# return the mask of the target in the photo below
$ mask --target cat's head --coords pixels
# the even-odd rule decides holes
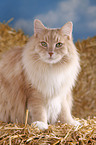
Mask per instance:
[[[39,56],[42,61],[47,63],[52,64],[64,61],[65,60],[66,62],[68,58],[69,59],[71,51],[69,47],[72,47],[70,43],[71,41],[72,43],[72,22],[69,22],[64,25],[64,26],[59,29],[58,28],[56,29],[51,29],[44,26],[40,20],[36,19],[35,18],[34,25],[34,37],[36,41],[35,46],[35,50],[36,52]]]

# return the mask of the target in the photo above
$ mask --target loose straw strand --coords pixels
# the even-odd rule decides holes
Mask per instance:
[[[28,110],[27,108],[26,113],[25,124],[26,127],[28,120]]]

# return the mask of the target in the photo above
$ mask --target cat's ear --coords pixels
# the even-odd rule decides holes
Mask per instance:
[[[72,38],[72,34],[73,24],[72,22],[70,22],[66,23],[63,27],[62,26],[60,30],[65,36],[69,36],[66,38],[71,39]]]
[[[44,29],[46,29],[46,28],[42,23],[40,20],[36,19],[34,21],[34,33],[35,37],[37,34],[41,34]]]

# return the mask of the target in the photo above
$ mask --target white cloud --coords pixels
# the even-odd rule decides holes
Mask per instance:
[[[49,27],[60,27],[65,23],[69,21],[73,21],[74,26],[75,24],[74,28],[75,34],[76,32],[79,36],[79,32],[82,33],[84,32],[85,33],[92,30],[96,32],[96,6],[91,6],[90,4],[90,0],[65,0],[67,1],[62,1],[58,2],[58,4],[55,10],[51,10],[44,14],[41,14],[34,17],[34,19],[36,18],[40,19],[43,23]],[[30,32],[33,32],[33,20],[18,20],[15,24],[15,28],[20,28],[24,30],[26,32],[30,34],[33,34]]]
[[[96,33],[96,20],[93,21],[90,21],[88,24],[88,28],[92,30],[90,31],[94,31],[94,29]],[[96,35],[96,34],[95,33],[95,35]]]
[[[88,15],[91,15],[92,17],[96,16],[96,6],[89,6],[87,9]]]
[[[58,7],[53,11],[49,11],[49,12],[45,14],[41,14],[35,17],[38,18],[41,20],[50,27],[54,27],[54,25],[56,26],[57,24],[57,26],[62,24],[62,25],[68,21],[74,21],[74,22],[78,20],[79,17],[78,16],[76,13],[76,10],[79,5],[80,2],[77,0],[70,0],[66,1],[63,1],[58,3]]]
[[[17,21],[16,22],[14,25],[14,27],[16,30],[21,29],[26,33],[30,35],[32,35],[33,30],[34,26],[33,25],[33,21],[31,20],[27,20],[21,19]]]

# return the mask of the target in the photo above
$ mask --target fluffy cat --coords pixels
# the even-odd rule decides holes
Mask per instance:
[[[44,26],[41,21],[36,19],[34,22],[34,34],[29,40],[25,46],[21,48],[15,48],[9,51],[3,55],[0,61],[0,120],[6,122],[17,122],[16,121],[23,123],[25,119],[25,113],[27,108],[29,110],[28,123],[34,123],[41,129],[48,129],[48,123],[54,124],[58,119],[63,123],[67,123],[73,125],[79,124],[73,119],[71,114],[72,102],[72,89],[75,84],[76,79],[80,69],[79,60],[79,56],[75,46],[72,39],[72,22],[66,23],[62,28],[58,29],[51,29]]]

